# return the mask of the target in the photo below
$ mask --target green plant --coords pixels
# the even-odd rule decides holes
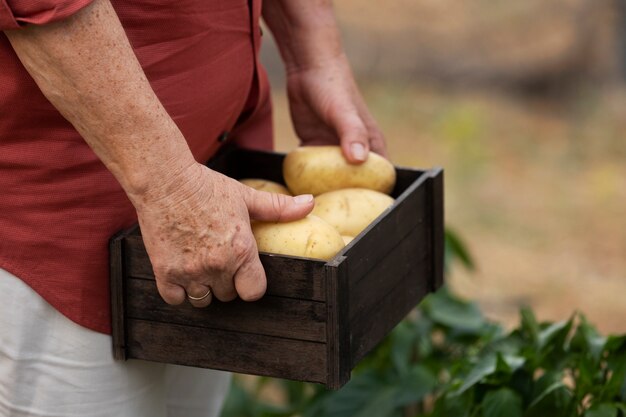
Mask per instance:
[[[508,333],[500,324],[486,320],[476,304],[460,299],[444,287],[424,300],[353,372],[352,380],[339,391],[331,392],[318,385],[262,378],[245,387],[236,379],[224,410],[223,417],[414,417],[418,416],[437,417],[626,417],[626,336],[602,337],[582,314],[576,313],[569,320],[555,323],[539,323],[530,309],[522,309],[520,324]],[[448,245],[448,257],[471,267],[473,263],[466,250],[463,255]],[[272,403],[259,399],[259,393],[269,387],[282,401]],[[458,247],[465,248],[457,237]]]

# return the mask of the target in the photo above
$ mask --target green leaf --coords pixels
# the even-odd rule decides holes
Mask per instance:
[[[496,371],[505,373],[510,374],[516,371],[524,365],[527,360],[523,357],[509,354],[505,354],[498,352],[497,354]]]
[[[263,402],[254,397],[240,385],[236,379],[233,379],[229,393],[225,401],[222,412],[221,417],[288,417],[293,416],[294,412],[287,407],[282,407],[269,404]]]
[[[403,375],[408,372],[410,365],[411,357],[416,350],[417,334],[409,323],[405,322],[401,322],[394,330],[391,335],[391,358],[396,371],[399,375]]]
[[[456,396],[444,395],[438,398],[435,404],[434,410],[431,417],[469,417],[471,412],[476,408],[473,405],[473,399],[469,392],[464,395]]]
[[[585,355],[589,355],[594,361],[597,364],[600,360],[608,338],[602,336],[597,332],[596,328],[589,324],[585,316],[580,315],[580,319],[581,321],[571,341],[570,348],[571,350]]]
[[[435,376],[427,369],[421,365],[414,365],[404,377],[397,381],[398,393],[394,401],[395,404],[400,407],[410,404],[416,403],[420,401],[428,394],[435,389],[438,382]]]
[[[282,386],[287,395],[288,406],[289,405],[295,408],[299,408],[301,406],[307,401],[308,397],[306,388],[307,384],[300,382],[285,380],[279,380]]]
[[[622,352],[626,351],[626,335],[622,335],[620,336],[609,336],[605,345],[604,348],[607,352],[612,353]]]
[[[573,395],[570,389],[563,383],[563,373],[555,371],[548,371],[535,382],[534,399],[525,412],[525,416],[530,417],[572,417],[569,408],[572,402]]]
[[[522,403],[520,396],[508,388],[502,388],[496,391],[491,391],[486,394],[482,402],[482,417],[522,417],[523,414]]]
[[[607,358],[608,367],[611,371],[606,382],[602,390],[601,397],[604,401],[610,401],[618,398],[622,401],[626,401],[626,354],[617,355],[613,354]]]
[[[480,359],[473,368],[470,372],[465,379],[463,383],[453,395],[458,395],[462,394],[469,389],[475,385],[480,382],[486,377],[494,373],[496,369],[496,359],[495,355],[489,355]]]
[[[614,403],[614,406],[621,412],[622,416],[626,416],[626,404],[622,403]]]
[[[584,413],[584,417],[616,417],[618,412],[618,408],[612,404],[605,403],[603,404],[595,404]]]
[[[370,416],[391,417],[398,406],[395,401],[398,397],[401,391],[401,386],[399,383],[395,385],[389,385],[381,376],[374,372],[369,371],[366,371],[356,376],[344,387],[339,391],[328,396],[319,407],[319,411],[316,415],[322,415],[326,417],[365,417]],[[307,416],[312,414],[305,413]]]
[[[538,395],[530,405],[529,408],[531,408],[542,402],[544,400],[550,395],[556,392],[560,389],[568,387],[564,383],[560,381],[556,381],[550,385]]]
[[[374,416],[387,417],[391,416],[396,407],[394,403],[394,399],[397,395],[397,387],[387,387],[373,395],[368,402],[361,407],[357,413],[341,414],[342,416],[351,417],[369,417]],[[340,415],[329,413],[327,417],[338,416]]]
[[[422,307],[425,314],[432,319],[435,323],[458,330],[469,331],[478,331],[486,325],[484,318],[477,305],[452,296],[448,290],[444,287],[435,293],[428,296],[423,302]]]
[[[451,229],[447,228],[445,232],[445,250],[446,270],[448,270],[454,261],[458,261],[469,270],[475,270],[475,263],[467,248],[467,245],[462,240],[458,234]]]
[[[524,405],[531,403],[533,399],[533,394],[534,382],[533,373],[522,367],[515,372],[509,382],[508,386],[521,396]]]
[[[562,321],[551,324],[539,332],[538,339],[538,346],[541,350],[547,348],[545,347],[562,349],[564,343],[573,323],[573,319],[566,321]]]
[[[540,328],[534,314],[531,309],[525,307],[520,310],[521,320],[521,331],[524,336],[528,337],[533,344],[538,342]]]

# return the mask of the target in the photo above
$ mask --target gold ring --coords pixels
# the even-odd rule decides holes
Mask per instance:
[[[210,288],[209,289],[206,294],[200,297],[194,297],[188,294],[187,293],[187,297],[191,300],[196,301],[200,301],[208,297],[211,293],[212,292]]]

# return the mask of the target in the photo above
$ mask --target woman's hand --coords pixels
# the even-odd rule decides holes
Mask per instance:
[[[263,17],[273,34],[285,64],[287,75],[287,86],[291,115],[295,130],[304,145],[340,144],[347,160],[352,163],[359,163],[366,160],[369,149],[387,157],[384,136],[367,108],[356,84],[341,43],[340,35],[334,15],[331,0],[272,0],[263,3]]]
[[[295,130],[303,145],[340,144],[347,160],[352,163],[359,163],[365,161],[370,150],[387,157],[385,138],[368,109],[359,91],[345,56],[343,54],[309,68],[293,70],[287,74],[287,89],[291,115]]]
[[[181,304],[187,296],[201,298],[211,289],[212,295],[200,300],[189,300],[196,308],[209,305],[213,296],[222,301],[230,301],[238,296],[247,302],[259,299],[266,290],[266,277],[259,259],[257,247],[250,226],[250,219],[266,221],[289,221],[299,219],[307,215],[313,208],[312,196],[291,197],[254,190],[199,164],[195,164],[159,189],[154,189],[134,202],[137,209],[144,242],[153,266],[159,293],[168,304]]]

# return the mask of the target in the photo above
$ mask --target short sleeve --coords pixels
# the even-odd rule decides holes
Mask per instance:
[[[28,24],[42,25],[64,19],[72,15],[93,2],[93,0],[0,0],[0,30],[13,29],[18,29]]]

